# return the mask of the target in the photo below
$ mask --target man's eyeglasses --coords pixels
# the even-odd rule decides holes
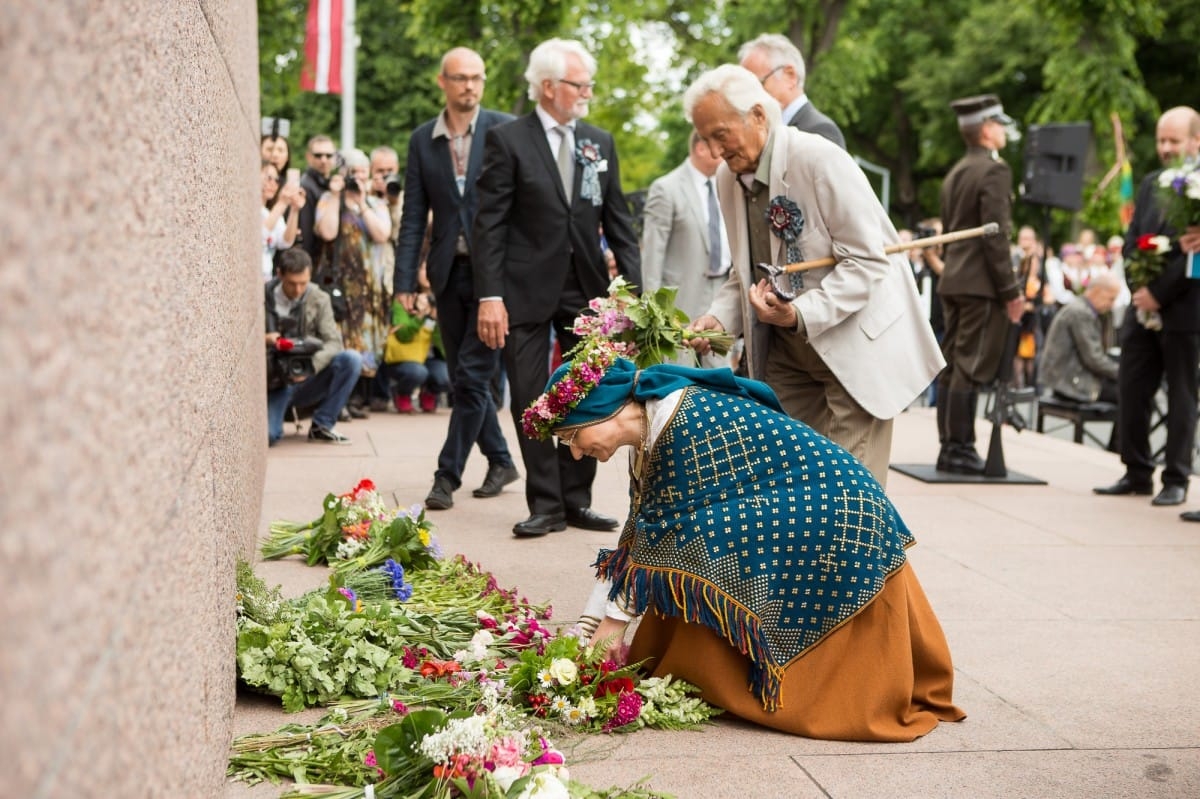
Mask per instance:
[[[578,82],[565,79],[559,79],[558,82],[574,87],[576,90],[581,92],[585,90],[592,91],[596,87],[596,83],[594,81],[584,82]]]
[[[787,65],[781,65],[774,68],[761,78],[760,79],[760,84],[765,86],[765,84],[770,77],[780,70],[784,69]]]
[[[477,83],[483,85],[486,81],[486,75],[480,75],[446,74],[443,76],[448,80],[454,83],[459,84]]]
[[[313,158],[320,159],[330,158],[331,159],[335,157],[335,153],[331,152],[312,152],[311,155]]]

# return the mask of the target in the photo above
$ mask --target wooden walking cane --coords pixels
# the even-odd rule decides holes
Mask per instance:
[[[885,254],[890,255],[912,249],[929,247],[969,239],[996,235],[1001,231],[998,223],[990,222],[978,227],[958,230],[935,236],[917,239],[910,242],[901,242],[886,246],[884,250]],[[793,263],[781,266],[761,263],[757,266],[766,272],[777,294],[787,299],[793,299],[796,295],[790,286],[790,281],[777,280],[779,276],[835,265],[839,260],[834,256],[827,256],[822,258]]]

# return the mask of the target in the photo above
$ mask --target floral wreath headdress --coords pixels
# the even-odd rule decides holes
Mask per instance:
[[[602,338],[585,339],[573,352],[571,364],[566,374],[553,384],[524,411],[522,417],[522,427],[525,435],[535,440],[546,440],[550,438],[553,430],[559,428],[570,413],[602,379],[607,370],[623,352],[622,347]]]

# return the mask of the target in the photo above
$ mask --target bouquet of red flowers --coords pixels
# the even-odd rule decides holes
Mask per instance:
[[[1133,290],[1144,287],[1161,274],[1165,257],[1171,249],[1170,239],[1163,235],[1144,234],[1138,238],[1136,249],[1126,261],[1126,273]],[[1162,320],[1159,312],[1137,310],[1137,320],[1142,326],[1150,330],[1162,330]]]

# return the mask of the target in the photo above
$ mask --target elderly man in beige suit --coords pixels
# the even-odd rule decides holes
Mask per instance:
[[[902,253],[888,257],[883,248],[900,239],[862,172],[845,151],[821,137],[783,126],[779,108],[752,73],[739,66],[725,65],[702,75],[684,94],[684,109],[697,131],[726,162],[717,172],[718,195],[727,227],[733,262],[729,278],[706,315],[695,321],[695,329],[720,329],[745,338],[749,375],[771,384],[786,411],[849,450],[885,485],[891,445],[892,418],[919,396],[945,364],[922,310],[914,279]],[[834,266],[805,272],[791,287],[799,294],[790,302],[775,293],[754,264],[781,264],[832,255],[838,259]],[[700,353],[708,349],[703,339],[692,342]]]

